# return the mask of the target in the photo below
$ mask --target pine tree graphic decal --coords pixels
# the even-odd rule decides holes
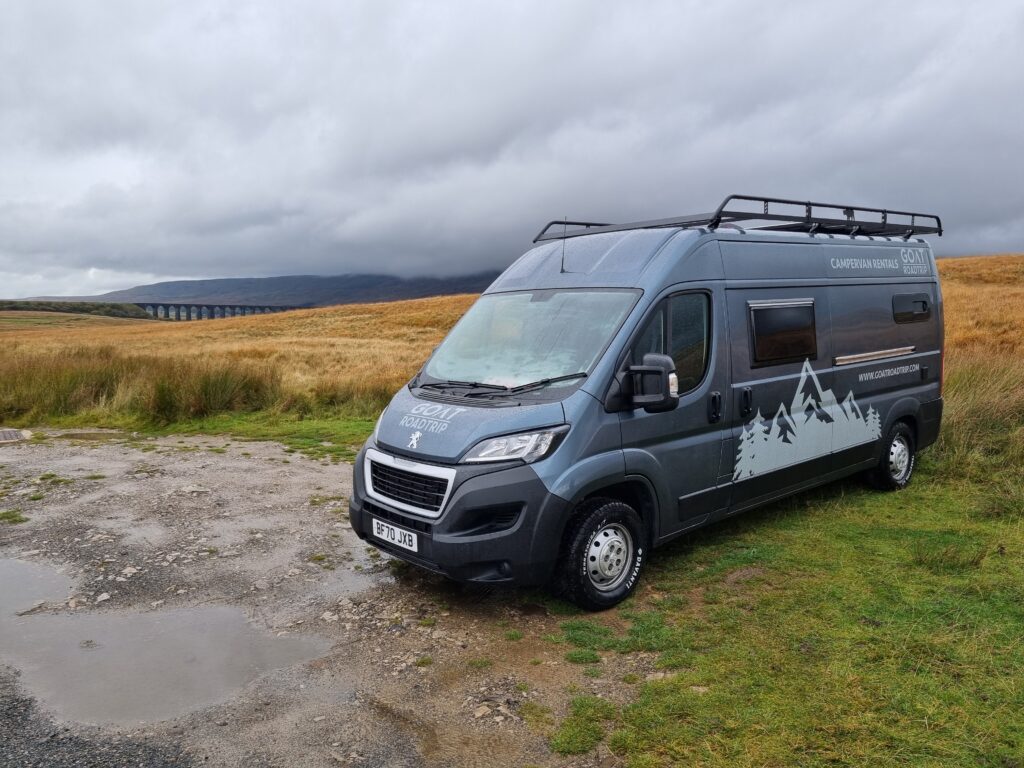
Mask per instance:
[[[831,390],[822,388],[809,360],[805,360],[793,400],[790,404],[780,403],[774,417],[766,422],[759,409],[754,417],[743,429],[738,441],[734,480],[739,481],[878,439],[881,431],[880,416],[872,406],[864,416],[851,391],[839,404]]]

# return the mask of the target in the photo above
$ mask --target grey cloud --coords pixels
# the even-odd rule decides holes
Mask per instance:
[[[934,243],[941,254],[1022,250],[1024,227],[1022,100],[1024,8],[1009,0],[968,8],[957,2],[861,3],[647,2],[487,3],[173,2],[89,4],[24,0],[6,5],[0,37],[0,294],[81,293],[132,284],[141,278],[379,271],[447,275],[504,265],[521,252],[542,221],[566,215],[615,221],[704,210],[734,190],[941,212],[950,234]]]

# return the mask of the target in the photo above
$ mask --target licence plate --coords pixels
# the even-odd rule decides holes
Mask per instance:
[[[394,526],[375,518],[371,517],[372,525],[372,534],[377,538],[413,552],[418,552],[418,534]]]

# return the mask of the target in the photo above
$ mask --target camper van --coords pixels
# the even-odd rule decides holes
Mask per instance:
[[[943,330],[942,301],[932,249],[920,236],[942,234],[941,220],[935,215],[732,194],[713,213],[618,225],[557,220],[481,295],[408,384],[394,396],[356,460],[350,514],[355,533],[381,550],[429,570],[466,582],[548,585],[586,610],[614,606],[634,591],[652,549],[697,528],[815,486],[860,473],[877,489],[896,492],[912,481],[917,453],[937,439],[942,413]]]

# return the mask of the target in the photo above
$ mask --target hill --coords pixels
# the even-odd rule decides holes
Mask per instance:
[[[357,274],[330,276],[299,275],[258,278],[223,278],[204,280],[167,281],[111,292],[97,296],[61,297],[43,297],[39,300],[86,301],[139,303],[144,302],[174,302],[204,304],[251,304],[313,307],[358,303],[383,302],[447,295],[482,292],[499,274],[492,271],[470,275],[442,278],[423,277],[407,278],[376,274]]]

